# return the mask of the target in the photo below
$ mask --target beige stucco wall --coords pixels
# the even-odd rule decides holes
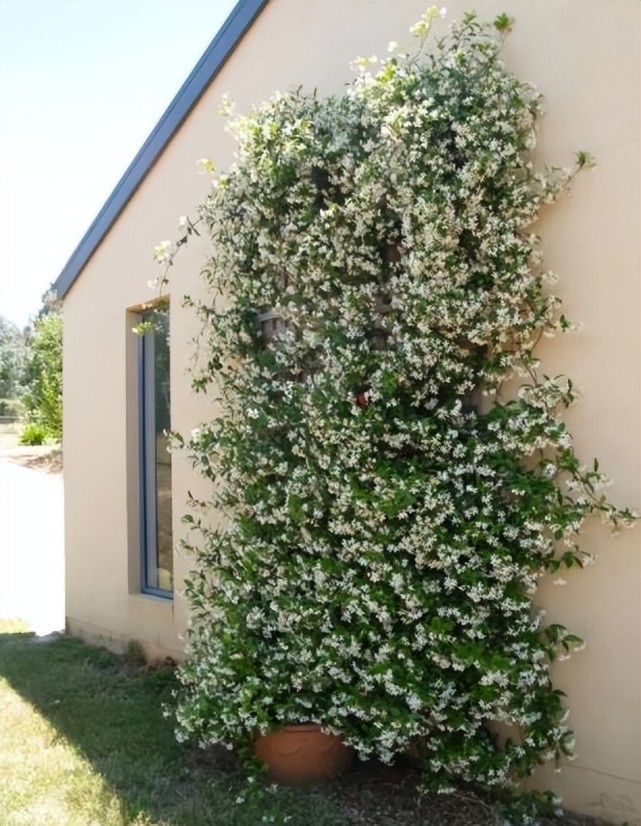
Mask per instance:
[[[64,427],[67,545],[67,613],[71,631],[118,646],[130,638],[144,642],[150,654],[181,654],[188,613],[179,589],[173,603],[139,595],[137,591],[137,508],[135,391],[130,309],[153,297],[146,283],[158,274],[150,252],[161,239],[177,237],[177,217],[190,212],[207,191],[208,179],[197,171],[196,160],[209,155],[221,168],[230,162],[233,146],[216,111],[222,94],[231,92],[241,113],[275,92],[300,85],[324,92],[339,91],[349,77],[348,62],[359,54],[384,53],[389,39],[402,40],[424,8],[423,0],[272,0],[151,172],[65,299]],[[505,50],[507,64],[523,78],[536,82],[548,101],[548,113],[541,123],[538,156],[550,164],[570,165],[576,150],[587,149],[598,157],[598,167],[575,180],[571,195],[547,210],[539,226],[549,266],[557,273],[568,316],[583,327],[541,348],[546,370],[571,375],[584,397],[566,416],[580,455],[588,461],[596,455],[615,481],[610,493],[617,502],[640,506],[640,416],[639,183],[639,4],[634,0],[478,0],[473,4],[457,1],[447,3],[449,19],[472,7],[487,19],[509,7],[517,22]],[[614,539],[598,523],[585,531],[584,548],[598,553],[598,564],[577,574],[569,572],[565,587],[544,582],[537,597],[551,621],[561,621],[588,640],[587,650],[554,667],[555,680],[566,692],[577,739],[577,758],[559,773],[542,772],[535,782],[562,791],[568,807],[631,825],[641,823],[640,778],[641,645],[639,531],[631,530]],[[186,433],[212,412],[211,401],[192,394],[188,372],[196,326],[192,313],[179,307],[184,292],[198,293],[197,273],[207,247],[197,241],[181,252],[172,274],[172,396],[174,428]],[[174,532],[178,539],[187,491],[204,492],[185,459],[176,455],[173,468]],[[190,561],[177,551],[175,570],[178,581],[187,572]]]

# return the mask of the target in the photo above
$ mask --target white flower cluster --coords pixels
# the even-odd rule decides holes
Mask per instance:
[[[199,307],[208,329],[206,367],[196,386],[217,388],[225,413],[191,434],[193,463],[215,483],[211,506],[229,518],[195,542],[196,565],[187,586],[193,618],[179,719],[184,731],[206,742],[237,743],[286,722],[317,721],[366,754],[386,760],[417,743],[433,782],[447,788],[456,777],[496,787],[530,771],[539,759],[571,751],[561,702],[549,679],[549,660],[581,643],[565,631],[541,629],[530,600],[542,573],[582,562],[574,538],[590,511],[626,517],[593,493],[603,475],[579,465],[559,413],[573,398],[570,382],[537,378],[533,348],[541,333],[564,326],[557,299],[545,291],[539,243],[530,228],[541,206],[557,197],[573,173],[535,170],[529,156],[542,103],[534,90],[503,69],[492,32],[469,15],[425,55],[406,55],[394,47],[386,60],[364,62],[344,96],[323,99],[298,92],[278,96],[238,123],[238,163],[218,178],[200,215],[212,238],[212,256],[202,273],[212,293],[230,297],[221,310],[212,301]],[[506,401],[498,395],[502,382],[517,371],[529,378],[517,397]],[[490,732],[496,720],[522,733],[501,748]],[[414,29],[422,39],[430,28],[432,13]]]

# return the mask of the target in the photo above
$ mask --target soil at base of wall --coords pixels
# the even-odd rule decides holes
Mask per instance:
[[[421,791],[420,775],[413,761],[402,759],[390,767],[374,760],[355,763],[354,768],[330,781],[306,787],[310,793],[331,797],[341,815],[340,825],[351,826],[518,826],[517,822],[499,814],[496,808],[482,800],[474,791],[462,789],[450,794],[425,793]],[[198,765],[213,771],[232,775],[240,769],[236,756],[221,746],[211,746],[192,755]],[[613,826],[610,822],[570,812],[565,812],[559,818],[539,820],[539,826]]]

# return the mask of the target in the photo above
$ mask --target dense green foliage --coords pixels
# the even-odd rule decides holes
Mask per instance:
[[[557,300],[548,290],[539,241],[531,227],[543,205],[553,201],[590,157],[580,152],[575,169],[537,170],[530,159],[542,102],[534,89],[505,70],[498,53],[507,18],[488,28],[469,15],[440,40],[428,41],[433,11],[413,28],[420,47],[409,55],[392,44],[389,59],[359,61],[355,80],[341,96],[322,98],[297,92],[279,95],[236,124],[239,162],[218,177],[200,215],[212,240],[212,256],[203,273],[212,298],[198,307],[209,333],[196,386],[219,395],[223,413],[194,432],[187,443],[196,467],[213,482],[212,500],[185,517],[200,533],[194,542],[195,568],[186,586],[193,618],[179,719],[184,736],[237,745],[280,724],[311,720],[343,735],[360,753],[388,760],[411,745],[419,748],[429,780],[441,790],[460,779],[498,788],[530,773],[536,764],[573,751],[561,695],[550,682],[549,662],[582,642],[559,625],[543,627],[532,601],[540,576],[589,561],[576,542],[584,519],[596,510],[615,522],[629,519],[596,491],[606,481],[596,466],[582,467],[560,415],[573,398],[571,381],[538,377],[535,347],[540,335],[568,327]],[[500,392],[505,380],[517,376],[524,382],[511,399]],[[493,732],[498,721],[510,735],[502,745]],[[212,508],[224,515],[213,529],[208,516]]]
[[[25,373],[26,391],[24,397],[24,403],[29,421],[38,426],[49,437],[60,441],[62,434],[62,317],[57,311],[40,315],[35,321]]]

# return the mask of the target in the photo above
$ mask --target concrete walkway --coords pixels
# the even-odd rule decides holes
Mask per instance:
[[[26,621],[35,632],[40,635],[64,629],[65,616],[64,599],[64,521],[62,476],[25,468],[0,457],[0,619],[20,618]]]

